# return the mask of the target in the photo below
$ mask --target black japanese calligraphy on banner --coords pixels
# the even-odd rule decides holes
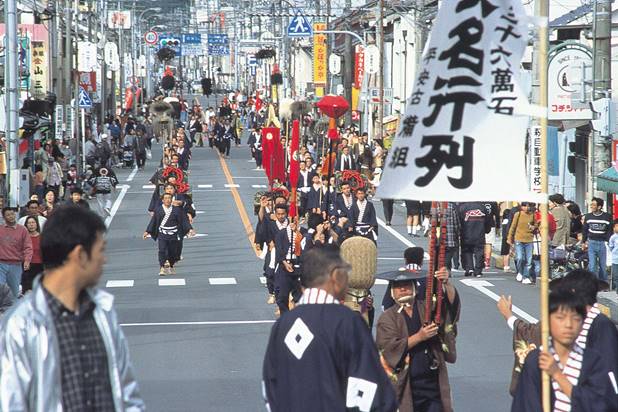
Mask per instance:
[[[386,198],[442,201],[501,200],[537,200],[536,196],[528,190],[525,168],[525,140],[528,117],[520,115],[529,104],[520,80],[520,62],[527,43],[527,19],[520,0],[460,0],[443,2],[433,26],[433,31],[417,72],[417,77],[398,131],[386,161],[378,196]]]

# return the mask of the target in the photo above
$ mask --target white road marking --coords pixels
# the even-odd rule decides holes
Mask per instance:
[[[203,211],[196,211],[196,214],[204,214],[207,212]]]
[[[142,189],[155,189],[156,186],[151,184],[149,185],[144,185],[143,184]]]
[[[187,326],[210,325],[237,325],[260,324],[270,324],[275,323],[275,320],[257,320],[253,321],[200,321],[178,322],[164,322],[142,323],[124,323],[120,325],[124,327],[143,326]]]
[[[375,279],[375,282],[373,282],[377,285],[388,285],[389,281],[384,279]]]
[[[403,261],[403,258],[399,257],[400,258],[394,257],[379,257],[376,259],[381,260],[399,260]]]
[[[264,185],[254,184],[253,183],[252,188],[267,188],[267,185]]]
[[[212,285],[236,285],[237,283],[236,279],[232,277],[224,277],[220,278],[209,278],[209,284]]]
[[[158,285],[161,286],[185,286],[186,284],[185,279],[159,279],[158,281]]]
[[[117,197],[114,203],[110,212],[110,214],[105,220],[105,224],[107,228],[109,228],[113,219],[119,208],[121,203],[127,192],[130,187],[129,185],[118,185],[117,188],[121,188],[121,191]]]
[[[225,184],[224,187],[229,188],[237,188],[241,186],[238,184]]]
[[[260,276],[259,279],[260,279],[260,283],[264,285],[266,284],[266,277],[262,276]]]
[[[242,176],[240,177],[234,176],[233,179],[266,179],[266,176],[249,176],[251,177]],[[260,170],[262,170],[261,168]]]
[[[134,181],[133,180],[135,176],[138,171],[138,169],[136,165],[126,180],[128,182]]]
[[[106,283],[106,287],[109,288],[132,287],[134,286],[134,280],[108,280]]]
[[[377,218],[377,220],[380,226],[381,226],[387,231],[399,240],[405,245],[408,247],[415,247],[416,245],[410,241],[405,237],[390,226],[387,226],[384,221],[379,218]],[[430,257],[426,251],[423,258],[427,260]]]
[[[460,279],[459,281],[465,285],[473,288],[479,291],[492,299],[497,302],[501,298],[498,295],[486,288],[494,285],[486,280],[480,279]],[[538,320],[521,309],[513,304],[512,309],[513,313],[517,315],[523,319],[529,322],[534,323],[538,322]]]
[[[214,186],[211,184],[200,184],[199,183],[198,188],[211,188]]]
[[[209,235],[207,234],[201,233],[197,233],[192,237],[185,236],[185,238],[189,239],[202,237],[206,237]]]

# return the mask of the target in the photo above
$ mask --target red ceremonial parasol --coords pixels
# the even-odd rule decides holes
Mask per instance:
[[[316,105],[321,112],[330,118],[328,136],[331,139],[337,140],[338,136],[336,128],[336,119],[340,117],[348,111],[349,105],[345,98],[341,96],[331,95],[326,95]]]

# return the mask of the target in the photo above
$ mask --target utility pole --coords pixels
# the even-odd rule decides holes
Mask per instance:
[[[378,36],[379,58],[379,68],[378,79],[379,95],[378,118],[378,128],[377,139],[383,139],[384,100],[384,25],[383,27],[384,19],[384,0],[379,0]]]
[[[11,206],[20,206],[17,197],[18,191],[17,182],[20,180],[13,176],[19,172],[18,157],[18,134],[17,136],[19,101],[18,96],[19,80],[17,71],[18,67],[17,18],[17,9],[16,0],[9,0],[4,2],[5,34],[6,49],[5,52],[5,72],[6,108],[6,134],[8,154],[8,165],[6,178],[7,190],[9,197],[7,204]]]
[[[416,0],[416,7],[414,11],[415,23],[416,23],[415,32],[415,66],[417,71],[419,69],[421,64],[424,46],[426,42],[427,38],[427,34],[425,18],[425,0]],[[407,99],[407,96],[404,97]]]
[[[594,0],[593,55],[593,97],[595,100],[605,97],[611,97],[611,7],[612,0]],[[596,190],[596,177],[611,165],[611,146],[606,137],[602,137],[599,131],[592,132],[592,145],[588,145],[592,149],[588,157],[591,163],[590,168],[590,182],[589,193],[593,193],[597,197],[602,197],[611,196]],[[611,198],[607,197],[607,203],[609,209],[612,204]]]

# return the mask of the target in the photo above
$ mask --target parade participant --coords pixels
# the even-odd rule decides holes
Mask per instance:
[[[602,211],[604,204],[603,199],[597,198],[593,198],[590,204],[590,208],[591,212],[585,215],[583,221],[584,223],[582,232],[584,245],[588,251],[589,270],[598,275],[599,279],[603,281],[607,281],[606,261],[606,245],[612,233],[612,218],[610,214]]]
[[[260,207],[257,214],[258,220],[255,229],[255,234],[254,241],[256,245],[261,251],[260,259],[264,259],[262,276],[266,279],[266,285],[268,292],[267,304],[275,304],[274,275],[274,266],[271,270],[271,262],[274,252],[271,253],[271,246],[272,236],[270,223],[272,220],[270,215],[274,208],[273,200],[269,195],[263,194],[260,198]]]
[[[351,170],[356,170],[356,161],[353,156],[350,152],[349,146],[344,146],[342,149],[341,154],[337,162],[336,170],[340,171]]]
[[[307,170],[305,162],[299,162],[299,172],[298,181],[296,182],[296,186],[297,190],[300,194],[300,205],[299,216],[305,216],[307,210],[308,198],[308,194],[311,189],[312,182],[313,178],[313,172]]]
[[[428,273],[422,271],[406,270],[393,272],[390,279],[391,293],[396,305],[386,310],[380,317],[377,324],[376,342],[381,355],[382,363],[395,388],[398,398],[400,412],[453,412],[446,362],[452,363],[456,362],[456,347],[457,325],[460,309],[460,303],[457,291],[449,281],[449,271],[443,268],[434,275],[440,281],[447,299],[443,300],[445,318],[440,326],[434,323],[425,324],[425,306],[423,293],[417,293],[416,280],[425,279]]]
[[[276,268],[274,277],[275,297],[280,315],[290,309],[289,305],[290,293],[295,303],[300,297],[300,287],[298,281],[300,274],[300,261],[304,242],[302,242],[304,235],[295,221],[291,221],[284,230],[279,230],[275,237]],[[279,206],[276,211],[283,210]]]
[[[261,170],[262,166],[262,155],[263,151],[261,139],[261,127],[256,127],[250,134],[249,138],[247,143],[250,148],[253,157],[256,163],[256,168]]]
[[[374,208],[373,204],[366,199],[366,192],[364,188],[360,187],[356,190],[356,200],[353,204],[351,210],[351,220],[354,225],[354,232],[358,235],[364,236],[377,243],[378,233],[378,226],[375,208]]]
[[[267,242],[268,252],[265,258],[265,269],[264,274],[266,279],[266,283],[269,293],[269,297],[267,303],[276,303],[275,277],[277,266],[277,257],[276,242],[278,233],[287,228],[289,224],[288,217],[288,206],[284,203],[277,203],[275,199],[274,210],[274,219],[267,217],[264,218],[265,230],[265,241]]]
[[[349,266],[342,260],[336,248],[314,248],[307,252],[301,276],[301,282],[305,290],[296,308],[282,315],[273,326],[265,356],[263,370],[263,391],[268,410],[273,412],[336,411],[353,410],[395,412],[397,408],[396,396],[379,362],[378,354],[370,332],[366,324],[359,315],[339,303],[344,300],[347,288]]]
[[[565,291],[574,293],[586,306],[586,314],[581,331],[575,342],[583,349],[590,348],[604,355],[604,362],[614,377],[618,376],[618,333],[612,321],[600,311],[597,301],[597,294],[601,285],[594,274],[586,270],[578,269],[570,272],[563,278],[550,281],[550,292],[558,292]],[[539,347],[541,343],[540,323],[532,323],[516,318],[512,311],[512,297],[501,296],[497,306],[500,312],[504,317],[508,325],[513,331],[513,348],[515,357],[510,388],[510,393],[514,396],[516,389],[521,369],[529,352]],[[615,396],[615,410],[618,410],[618,396]]]
[[[424,258],[424,249],[420,247],[410,247],[404,250],[403,258],[404,260],[404,266],[398,270],[404,270],[416,272],[422,270]],[[387,286],[386,291],[382,300],[382,309],[385,311],[395,305],[396,303],[392,296],[391,287],[390,282]],[[421,279],[417,284],[417,287],[424,283]]]
[[[175,275],[174,264],[180,259],[180,240],[187,235],[190,237],[196,235],[185,213],[180,207],[172,205],[173,194],[165,193],[162,197],[162,206],[156,209],[145,232],[142,237],[146,240],[149,235],[154,240],[158,242],[158,257],[160,268],[159,276]]]
[[[616,411],[616,377],[609,373],[608,365],[604,359],[605,354],[588,347],[584,350],[577,342],[586,316],[585,303],[573,293],[566,290],[552,291],[549,296],[549,319],[550,333],[549,348],[534,349],[526,357],[514,396],[511,412],[543,412],[541,388],[541,371],[547,372],[551,379],[551,403],[553,411],[602,412]]]
[[[484,255],[485,236],[492,227],[491,217],[486,212],[485,206],[479,202],[464,202],[459,205],[458,210],[461,232],[460,231],[461,249],[461,258],[466,277],[471,276],[481,277],[484,266]]]
[[[26,205],[26,215],[20,218],[17,223],[25,227],[25,222],[27,218],[31,216],[36,217],[40,228],[42,228],[47,220],[41,213],[38,201],[34,200],[30,200]]]
[[[178,167],[184,171],[189,171],[189,163],[191,156],[191,152],[189,148],[185,147],[185,142],[181,138],[178,142],[178,147],[176,151],[178,158]]]
[[[352,208],[354,201],[354,197],[351,192],[350,182],[345,181],[340,184],[341,193],[337,197],[335,208],[336,212],[338,216],[344,216],[350,219],[352,218],[351,214]]]
[[[0,226],[0,258],[0,284],[8,284],[15,298],[19,297],[19,286],[21,281],[22,269],[27,271],[30,267],[33,252],[31,239],[26,228],[16,223],[16,209],[9,207],[2,208],[2,216],[4,219],[4,224]]]
[[[321,182],[321,177],[317,174],[312,175],[312,185],[308,193],[307,198],[307,208],[311,213],[316,214],[322,214],[323,208],[323,198],[325,193],[325,189]]]
[[[101,215],[110,215],[112,206],[111,195],[112,191],[118,183],[116,177],[110,174],[107,168],[103,167],[98,170],[98,175],[94,175],[90,180],[90,183],[93,189],[94,194],[97,200]]]
[[[68,204],[72,204],[89,209],[90,209],[90,205],[87,201],[83,199],[83,190],[80,188],[76,187],[71,190],[71,197],[69,201],[67,201]]]
[[[41,281],[35,284],[33,292],[21,299],[15,308],[3,317],[0,323],[0,410],[7,411],[145,411],[145,405],[141,398],[130,360],[128,344],[120,326],[111,295],[95,287],[102,276],[105,259],[105,223],[94,213],[81,207],[65,206],[58,209],[48,221],[40,241],[45,273]]]

